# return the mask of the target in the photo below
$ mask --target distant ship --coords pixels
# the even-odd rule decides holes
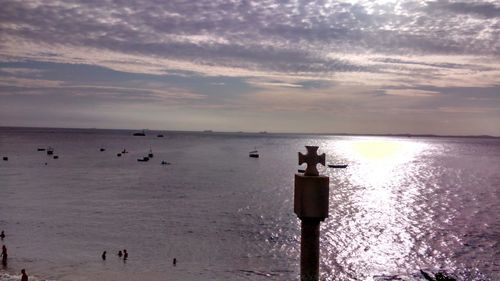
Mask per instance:
[[[133,136],[145,136],[146,135],[144,130],[143,130],[140,132],[133,133]]]
[[[328,167],[331,168],[345,168],[349,165],[345,164],[341,164],[337,165],[333,164],[328,164]]]

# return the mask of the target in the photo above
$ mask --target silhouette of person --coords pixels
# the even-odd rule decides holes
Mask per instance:
[[[118,253],[118,256],[121,258],[123,255],[121,249]]]
[[[0,239],[3,240],[6,236],[3,230],[2,230],[0,234]]]
[[[126,249],[123,250],[124,254],[123,259],[126,260],[128,259],[128,253]]]
[[[176,266],[177,261],[175,257],[173,260],[173,266]]]
[[[3,266],[6,266],[7,264],[7,259],[8,255],[7,253],[7,249],[5,245],[3,245],[2,248],[2,252],[1,254],[2,258],[2,262]]]
[[[102,260],[106,260],[106,251],[103,252],[101,258],[102,256]]]
[[[22,276],[21,281],[28,281],[28,275],[26,273],[25,269],[23,269],[21,270]]]

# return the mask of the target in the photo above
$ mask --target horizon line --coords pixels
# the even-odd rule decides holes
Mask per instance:
[[[260,131],[220,131],[208,129],[206,130],[183,130],[161,129],[152,129],[144,128],[140,129],[134,128],[129,128],[125,129],[121,128],[107,128],[85,127],[56,127],[34,126],[10,126],[0,125],[0,129],[18,128],[33,129],[46,129],[91,130],[110,130],[133,131],[139,131],[170,132],[193,133],[203,133],[226,134],[256,134],[261,135],[270,134],[279,135],[277,134],[286,135],[322,135],[329,136],[327,135],[336,136],[386,136],[409,137],[434,137],[447,138],[445,137],[454,138],[489,138],[500,139],[500,136],[488,135],[467,135],[451,134],[453,135],[446,134],[414,133],[349,133],[341,132],[343,133],[321,132],[316,133],[308,132],[284,132],[268,131],[264,130]]]

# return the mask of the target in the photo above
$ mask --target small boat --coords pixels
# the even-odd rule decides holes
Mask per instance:
[[[140,158],[136,160],[139,162],[145,162],[149,161],[149,158],[147,157],[143,157],[141,160]]]
[[[145,136],[146,135],[144,130],[143,130],[140,132],[133,133],[133,136]]]
[[[100,148],[101,153],[102,152],[105,151],[105,148]]]
[[[46,151],[46,149],[44,148],[38,148],[37,151]]]
[[[46,151],[47,155],[53,155],[54,151],[55,150],[51,147],[49,147]]]
[[[154,156],[152,151],[150,148],[148,155],[149,158],[153,158],[153,156]]]
[[[3,161],[8,161],[8,157],[3,157]]]
[[[163,161],[162,160],[161,165],[171,165],[171,163],[169,162]]]
[[[249,153],[249,157],[254,158],[259,158],[259,154],[257,150],[255,150],[250,152]]]
[[[158,134],[157,137],[162,138],[165,136],[162,134]]]
[[[345,164],[342,164],[338,165],[334,164],[328,164],[328,167],[331,168],[345,168],[349,165]]]

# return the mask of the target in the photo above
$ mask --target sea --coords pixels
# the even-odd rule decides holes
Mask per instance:
[[[46,280],[54,281],[155,280],[161,281],[254,280],[300,280],[300,221],[294,212],[294,175],[306,166],[298,164],[298,152],[306,153],[306,146],[319,146],[318,153],[326,153],[326,164],[349,165],[345,168],[333,168],[317,165],[321,174],[329,177],[329,215],[320,226],[320,280],[426,280],[422,271],[432,276],[439,273],[460,280],[500,280],[500,138],[401,137],[289,134],[145,131],[146,136],[133,136],[129,130],[12,128],[0,128],[0,157],[9,159],[0,161],[0,228],[7,235],[0,243],[8,248],[8,264],[0,267],[0,281],[20,280],[20,269],[26,269],[31,281]],[[129,255],[126,261],[116,255],[125,248]],[[147,162],[138,162],[151,151],[154,156]],[[56,159],[40,149],[53,148]],[[251,150],[258,150],[259,158],[248,157]],[[101,258],[103,251],[107,252],[106,261]]]

